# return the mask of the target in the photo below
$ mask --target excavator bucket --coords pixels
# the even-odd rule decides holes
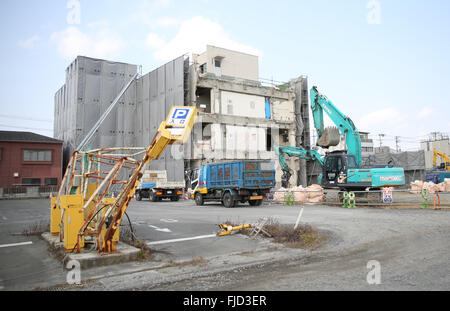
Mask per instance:
[[[336,127],[327,127],[319,138],[317,144],[317,145],[321,147],[326,148],[333,146],[337,146],[339,144],[340,140],[340,133],[338,128]]]

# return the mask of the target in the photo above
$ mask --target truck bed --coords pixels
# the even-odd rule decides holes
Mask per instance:
[[[257,160],[240,160],[242,161],[225,162],[227,163],[210,164],[206,166],[207,173],[206,174],[207,178],[206,183],[208,189],[232,188],[253,189],[266,189],[274,187],[275,183],[275,172],[273,162]]]

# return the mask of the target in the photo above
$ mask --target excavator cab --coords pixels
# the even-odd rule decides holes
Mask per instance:
[[[347,154],[342,151],[327,153],[324,163],[322,176],[322,182],[324,186],[328,186],[332,187],[345,182],[347,178],[347,173],[348,169],[357,169],[357,164],[355,156],[351,154]]]

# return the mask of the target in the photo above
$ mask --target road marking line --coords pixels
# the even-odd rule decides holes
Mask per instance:
[[[156,230],[157,231],[164,232],[168,233],[172,231],[171,230],[167,228],[161,228],[151,225],[147,225],[150,227]]]
[[[29,242],[24,242],[18,243],[8,244],[0,245],[0,248],[7,247],[15,246],[26,245],[34,243],[31,241],[27,241]]]
[[[202,239],[206,238],[217,237],[217,235],[216,234],[212,234],[210,235],[206,235],[191,237],[187,238],[183,238],[167,240],[163,240],[151,242],[148,242],[147,245],[153,245],[162,244],[179,242],[191,240]]]
[[[178,222],[178,220],[172,219],[160,219],[161,222],[174,223]]]

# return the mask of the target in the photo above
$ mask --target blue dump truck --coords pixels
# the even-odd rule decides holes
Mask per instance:
[[[209,201],[220,201],[226,208],[234,207],[239,202],[244,203],[248,202],[252,206],[257,206],[261,205],[264,198],[275,185],[275,168],[273,162],[264,160],[241,160],[207,165],[199,167],[193,170],[191,176],[191,186],[193,190],[192,197],[199,206]]]

